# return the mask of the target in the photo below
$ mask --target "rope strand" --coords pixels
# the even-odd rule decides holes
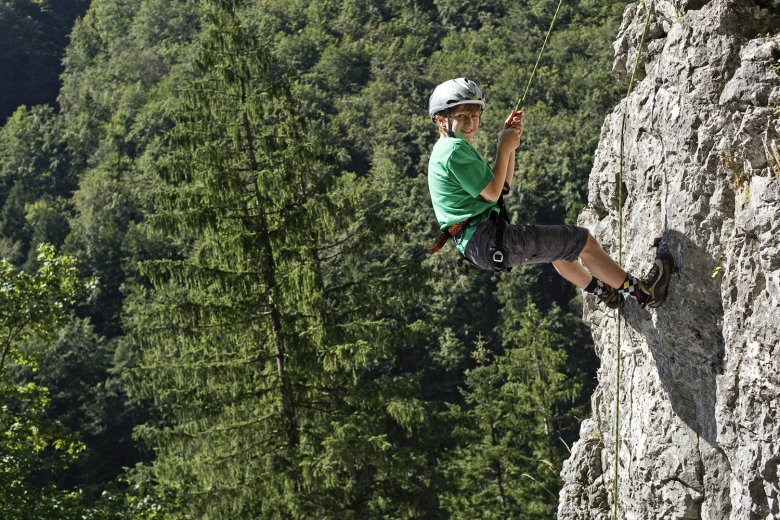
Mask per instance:
[[[526,97],[535,74],[539,63],[544,51],[555,22],[563,0],[559,0],[555,12],[541,48],[531,74],[528,81],[524,92],[521,98],[516,105],[515,110],[516,111],[522,110]]]
[[[618,310],[617,320],[616,365],[616,378],[614,431],[615,445],[613,491],[613,520],[617,520],[619,512],[618,487],[619,479],[620,421],[620,394],[621,362],[621,314]],[[624,163],[624,144],[626,117],[626,109],[624,104],[620,134],[618,189],[618,264],[622,267],[623,209],[623,185]],[[643,30],[639,45],[633,70],[625,98],[627,100],[632,91],[642,52],[651,16],[653,12],[653,4],[649,4]]]

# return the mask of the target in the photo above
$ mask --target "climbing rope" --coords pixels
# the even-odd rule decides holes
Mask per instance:
[[[546,46],[548,40],[551,33],[563,0],[559,0],[558,4],[546,35],[542,46],[540,50],[523,94],[521,98],[516,105],[515,110],[516,111],[522,110],[529,89]]]
[[[615,444],[613,490],[613,520],[617,520],[619,511],[618,488],[619,477],[620,423],[620,399],[621,357],[621,314],[618,310],[617,317],[616,368],[616,382],[614,414],[614,432]],[[618,264],[622,267],[623,207],[624,144],[626,117],[626,110],[624,104],[620,134],[619,161],[619,172],[617,180],[618,190]],[[625,96],[626,102],[633,88],[651,16],[655,7],[651,3],[647,9],[647,13],[641,38],[628,88]]]

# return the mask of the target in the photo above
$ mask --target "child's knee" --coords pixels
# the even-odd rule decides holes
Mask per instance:
[[[602,249],[600,245],[596,238],[588,231],[586,242],[580,254],[580,257],[591,255]]]

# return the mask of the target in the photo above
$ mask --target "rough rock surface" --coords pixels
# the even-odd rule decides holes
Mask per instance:
[[[780,6],[773,0],[650,0],[627,7],[616,45],[615,73],[628,85],[649,4],[655,4],[634,90],[605,121],[589,185],[589,206],[579,218],[614,256],[618,257],[618,183],[621,125],[625,113],[624,145],[622,263],[630,271],[640,276],[651,266],[655,238],[675,256],[678,270],[672,277],[670,297],[661,309],[645,310],[629,300],[622,312],[618,371],[617,314],[587,298],[585,311],[601,361],[598,387],[592,398],[592,417],[582,424],[580,437],[563,469],[559,519],[610,519],[616,498],[621,519],[780,519],[778,464],[780,457],[780,75]],[[619,446],[617,498],[613,494],[616,446]],[[619,433],[615,434],[615,394],[619,394]]]

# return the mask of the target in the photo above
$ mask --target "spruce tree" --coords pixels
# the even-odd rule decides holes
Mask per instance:
[[[505,351],[493,360],[484,345],[477,345],[477,357],[484,363],[467,374],[466,408],[458,435],[462,442],[445,464],[445,472],[451,485],[443,499],[444,505],[454,518],[534,519],[555,517],[560,464],[565,457],[565,446],[560,439],[570,410],[569,405],[579,394],[580,383],[566,374],[566,353],[561,347],[563,340],[555,324],[556,315],[543,317],[535,305],[529,300],[522,310],[509,306],[503,310],[504,326],[501,333]]]
[[[385,268],[370,242],[375,224],[358,212],[357,203],[366,204],[372,189],[349,175],[335,176],[326,163],[328,149],[305,127],[306,109],[295,99],[296,84],[281,73],[269,44],[258,35],[243,1],[206,1],[195,61],[198,76],[182,90],[161,173],[166,183],[159,193],[160,211],[152,220],[171,237],[171,257],[145,263],[143,269],[152,283],[148,291],[136,291],[128,308],[128,323],[138,339],[142,360],[134,384],[140,395],[155,399],[160,419],[139,429],[140,436],[155,449],[155,461],[136,472],[138,482],[155,486],[159,502],[171,515],[182,514],[205,518],[360,518],[385,515],[398,518],[418,516],[426,509],[427,459],[408,441],[424,419],[425,407],[415,399],[415,379],[393,372],[393,352],[412,334],[381,314],[398,302],[387,297],[399,270]]]

